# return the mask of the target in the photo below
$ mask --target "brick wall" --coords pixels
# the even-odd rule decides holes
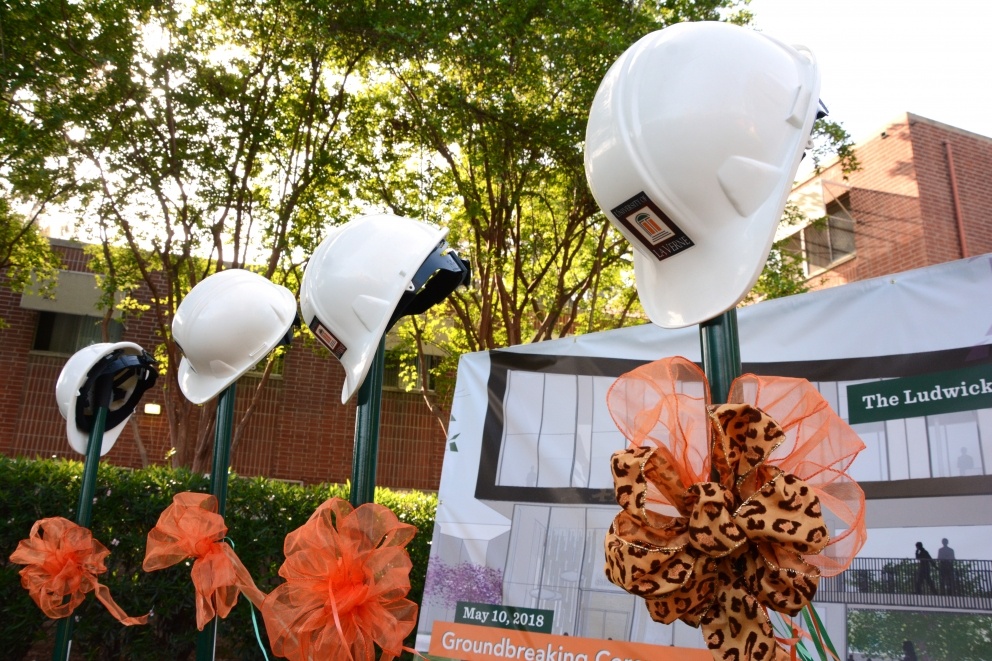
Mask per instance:
[[[992,139],[974,134],[910,115],[914,154],[918,163],[918,180],[923,217],[939,219],[933,226],[926,224],[928,263],[935,264],[959,258],[992,252],[992,225],[988,222],[992,208]],[[952,164],[956,180],[958,204],[962,229],[959,233],[954,187],[951,176]],[[962,251],[962,235],[967,254]]]
[[[283,375],[269,379],[241,435],[237,434],[230,464],[236,473],[306,482],[343,482],[351,478],[356,397],[347,406],[340,403],[344,372],[336,360],[313,351],[312,342],[299,342],[288,350]],[[0,453],[13,456],[62,456],[82,459],[68,446],[64,421],[55,400],[55,384],[68,356],[31,351],[39,312],[20,307],[20,296],[0,285],[0,316],[7,324],[0,332],[0,371],[5,377],[0,384]],[[439,483],[445,440],[442,428],[420,395],[386,390],[383,395],[376,485],[435,491]],[[149,402],[164,404],[163,387],[179,388],[160,379],[154,388],[143,395],[139,408],[104,461],[119,465],[137,467],[143,464],[138,439],[150,463],[164,463],[171,444],[166,415],[145,415],[142,407]],[[131,318],[126,325],[123,340],[134,342],[152,352],[156,342],[151,318]],[[249,373],[235,387],[235,426],[253,399],[260,378]],[[81,248],[59,244],[65,268],[85,271],[85,260]],[[195,422],[200,407],[190,407]]]
[[[965,244],[970,256],[992,251],[992,225],[988,221],[992,204],[992,139],[967,132],[910,114],[905,114],[854,149],[862,168],[845,178],[837,163],[796,187],[800,189],[820,182],[825,201],[847,193],[851,214],[855,220],[856,256],[810,279],[810,284],[817,289],[890,274],[953,260],[963,257],[950,175],[948,145],[954,163]]]

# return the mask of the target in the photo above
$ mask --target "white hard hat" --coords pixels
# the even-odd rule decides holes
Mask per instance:
[[[634,246],[635,275],[639,298],[652,321],[663,327],[678,328],[713,318],[736,305],[750,291],[761,272],[819,109],[819,71],[812,54],[802,47],[792,47],[748,28],[717,22],[679,23],[645,36],[628,49],[609,69],[594,98],[586,129],[585,164],[588,182],[599,207]]]
[[[227,269],[213,274],[199,282],[183,299],[177,308],[172,324],[173,337],[183,354],[178,371],[179,386],[186,398],[196,404],[202,404],[217,395],[257,364],[279,344],[289,341],[289,334],[296,319],[296,302],[292,292],[260,275],[244,269]]]
[[[66,422],[67,439],[72,449],[81,454],[86,454],[90,434],[93,429],[96,411],[100,404],[96,399],[99,395],[95,390],[97,377],[112,376],[112,387],[99,455],[104,456],[112,448],[134,410],[142,394],[156,382],[155,362],[139,345],[127,342],[93,344],[80,350],[70,357],[61,372],[56,385],[56,397],[60,412]]]
[[[359,217],[332,229],[310,257],[300,285],[300,306],[303,320],[314,334],[340,361],[346,371],[341,403],[347,402],[365,379],[380,341],[388,329],[403,315],[421,313],[442,300],[467,279],[468,266],[443,242],[448,230],[421,221],[389,214]]]

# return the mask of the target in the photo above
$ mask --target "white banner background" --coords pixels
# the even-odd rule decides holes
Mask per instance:
[[[679,354],[698,363],[701,359],[698,327],[670,330],[648,325],[462,356],[459,366],[432,548],[432,562],[451,570],[446,588],[428,580],[418,631],[418,650],[428,650],[433,621],[454,621],[456,599],[481,602],[471,581],[456,577],[479,576],[483,568],[496,571],[503,583],[493,587],[505,605],[554,610],[554,634],[690,647],[703,644],[698,631],[678,623],[670,628],[650,621],[642,603],[606,582],[602,572],[602,532],[617,510],[615,503],[595,500],[609,469],[595,458],[622,446],[623,440],[607,415],[601,393],[618,374],[595,374],[603,358],[645,362]],[[784,367],[815,382],[838,413],[846,418],[845,383],[951,369],[958,365],[992,363],[992,254],[749,306],[738,311],[742,363],[756,373],[772,374]],[[869,448],[856,463],[855,478],[872,482],[954,476],[953,467],[940,457],[963,448],[976,457],[979,477],[992,474],[992,432],[992,411],[973,411],[963,427],[959,419],[898,421],[857,428]],[[976,531],[984,539],[992,522],[992,497],[988,492],[931,494],[926,498],[869,501],[869,527],[923,534],[930,525],[955,526],[962,544],[967,541],[962,531]],[[935,423],[947,438],[939,448],[915,449],[917,434],[932,436]],[[911,556],[911,547],[872,547],[877,557]],[[500,363],[506,390],[491,390],[491,366]],[[957,558],[982,557],[976,550],[959,546]],[[833,636],[843,629],[843,622],[827,622]],[[831,371],[859,373],[856,380],[842,374],[830,381]],[[481,470],[488,447],[490,471]],[[938,543],[928,537],[926,543],[933,553]],[[926,511],[938,513],[928,525]],[[570,375],[568,365],[582,366]],[[942,367],[944,359],[958,362]]]

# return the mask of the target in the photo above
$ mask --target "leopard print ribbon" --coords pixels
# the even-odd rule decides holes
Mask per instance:
[[[686,470],[665,446],[635,446],[612,455],[616,499],[621,508],[605,538],[606,574],[611,582],[645,599],[652,619],[668,624],[678,619],[702,629],[707,644],[717,661],[763,661],[789,655],[777,644],[765,608],[792,615],[798,614],[814,596],[821,571],[802,557],[820,553],[830,541],[816,493],[801,479],[766,462],[786,436],[777,422],[763,411],[746,403],[706,407],[710,431],[710,465],[712,481],[685,484]],[[649,490],[677,510],[670,515],[648,508]]]

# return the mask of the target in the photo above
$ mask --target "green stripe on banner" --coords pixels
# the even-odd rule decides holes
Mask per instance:
[[[853,424],[918,417],[947,413],[992,408],[992,364],[972,367],[944,372],[858,384],[847,387],[849,424]]]

